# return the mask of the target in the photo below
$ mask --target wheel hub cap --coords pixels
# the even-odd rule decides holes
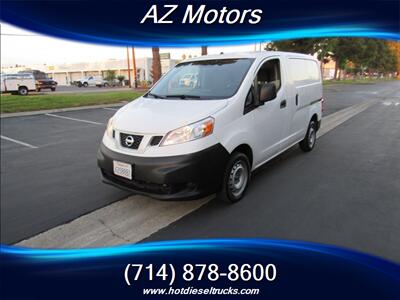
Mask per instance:
[[[230,173],[229,180],[229,186],[230,190],[234,196],[239,196],[244,190],[246,186],[248,179],[248,173],[247,166],[242,162],[236,162],[233,166]]]
[[[314,128],[315,127],[310,127],[309,136],[309,146],[312,147],[313,147],[313,146],[315,142],[316,136],[316,132]]]

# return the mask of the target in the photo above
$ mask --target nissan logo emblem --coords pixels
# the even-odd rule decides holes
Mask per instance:
[[[126,137],[124,141],[124,142],[127,147],[131,147],[134,143],[134,139],[133,136],[130,135]]]

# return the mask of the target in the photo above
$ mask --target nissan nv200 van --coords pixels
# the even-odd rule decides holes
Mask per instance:
[[[312,151],[316,142],[316,133],[320,126],[322,111],[322,85],[319,63],[314,57],[295,53],[267,51],[261,52],[204,56],[187,60],[177,65],[160,79],[145,95],[119,109],[109,121],[98,154],[98,162],[104,181],[119,187],[160,199],[187,199],[200,197],[217,192],[220,197],[230,202],[237,202],[243,197],[249,184],[251,172],[287,149],[298,143],[303,151]]]

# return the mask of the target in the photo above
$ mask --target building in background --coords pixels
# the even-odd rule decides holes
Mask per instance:
[[[96,62],[63,64],[51,66],[47,65],[41,65],[23,66],[19,65],[11,67],[2,67],[2,73],[16,73],[20,71],[35,69],[41,70],[43,71],[60,85],[65,86],[84,77],[91,76],[105,76],[108,70],[115,70],[117,76],[121,75],[128,79],[128,71],[126,59],[108,59],[110,60]],[[151,70],[152,66],[152,58],[136,58],[137,79],[139,83],[144,81],[148,82],[152,82],[152,74]],[[180,61],[178,60],[171,59],[169,53],[165,53],[161,60],[163,74],[176,65]],[[133,71],[131,68],[131,78],[133,78]]]
[[[322,70],[322,74],[323,80],[330,80],[334,78],[335,69],[336,63],[332,58],[330,61],[324,64],[323,63]]]

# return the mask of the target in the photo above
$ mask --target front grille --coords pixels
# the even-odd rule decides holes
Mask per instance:
[[[143,137],[142,135],[138,135],[130,134],[120,133],[120,142],[123,147],[131,149],[138,149]]]
[[[151,139],[150,144],[151,146],[155,146],[158,145],[163,137],[164,136],[153,136]]]

